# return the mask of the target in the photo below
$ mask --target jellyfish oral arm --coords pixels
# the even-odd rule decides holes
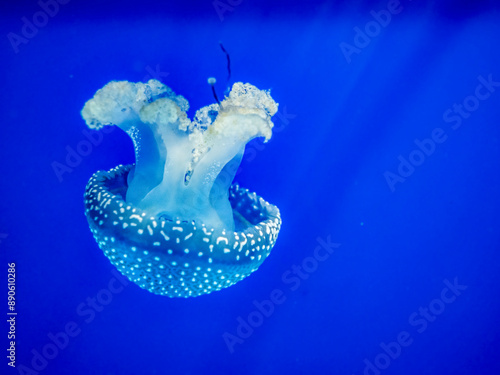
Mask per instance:
[[[136,158],[136,165],[129,178],[127,201],[142,209],[148,209],[149,214],[202,222],[212,227],[233,229],[232,217],[224,214],[230,210],[229,202],[213,202],[220,194],[213,189],[227,189],[235,176],[224,176],[224,180],[230,182],[224,186],[214,183],[225,165],[242,154],[246,143],[256,137],[264,137],[266,141],[271,137],[273,124],[269,118],[277,112],[277,105],[266,91],[262,91],[249,84],[236,83],[221,105],[214,104],[198,110],[194,121],[189,120],[186,113],[189,107],[187,100],[156,80],[151,80],[147,83],[111,82],[97,92],[93,99],[87,102],[81,113],[89,127],[97,129],[107,125],[116,125],[128,133],[134,143]]]

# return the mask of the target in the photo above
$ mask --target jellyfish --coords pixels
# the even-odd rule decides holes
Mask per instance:
[[[94,129],[116,125],[130,136],[134,145],[135,165],[119,165],[108,171],[98,171],[90,178],[84,194],[85,212],[90,229],[98,245],[116,268],[134,283],[153,293],[170,297],[192,297],[210,293],[231,286],[256,271],[269,254],[275,243],[281,226],[281,219],[279,209],[254,193],[232,182],[242,159],[246,143],[259,136],[268,141],[272,134],[273,124],[271,118],[277,111],[277,105],[267,91],[258,89],[251,84],[235,83],[224,100],[199,109],[191,121],[186,113],[190,105],[185,98],[157,80],[151,80],[146,83],[134,83],[126,81],[112,81],[99,90],[85,105],[81,113],[88,127]]]

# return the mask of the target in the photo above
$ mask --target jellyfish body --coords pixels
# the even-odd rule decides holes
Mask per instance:
[[[233,285],[257,269],[269,254],[276,241],[281,224],[279,210],[254,193],[231,184],[243,154],[245,143],[256,137],[270,138],[273,125],[269,118],[277,111],[277,105],[266,91],[262,91],[249,84],[236,83],[225,100],[198,110],[192,122],[187,117],[188,102],[181,96],[176,96],[170,88],[152,79],[149,83],[110,82],[85,104],[82,115],[89,127],[96,129],[109,125],[116,125],[128,133],[133,140],[136,157],[135,165],[119,166],[107,172],[99,171],[90,179],[85,192],[85,209],[90,228],[99,246],[117,269],[138,285],[154,293],[174,297],[187,297],[205,294]]]

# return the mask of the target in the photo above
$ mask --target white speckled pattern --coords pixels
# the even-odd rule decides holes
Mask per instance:
[[[276,241],[281,224],[280,214],[278,209],[253,193],[236,185],[232,185],[229,192],[229,198],[235,216],[241,215],[245,219],[246,225],[236,231],[216,230],[208,228],[203,224],[178,220],[167,220],[152,216],[146,212],[126,203],[123,198],[127,188],[125,181],[131,166],[119,166],[107,172],[100,171],[93,175],[86,188],[85,197],[86,215],[92,232],[101,249],[114,265],[133,282],[153,293],[173,297],[184,297],[197,296],[210,293],[232,285],[246,277],[258,268],[269,254]]]

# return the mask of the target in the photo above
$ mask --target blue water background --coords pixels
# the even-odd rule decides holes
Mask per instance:
[[[0,109],[0,290],[6,295],[7,262],[16,262],[17,278],[16,372],[7,366],[5,355],[0,356],[0,374],[20,373],[20,365],[33,369],[32,359],[52,345],[48,334],[57,334],[73,321],[79,332],[45,364],[39,374],[378,374],[499,374],[500,327],[499,256],[500,87],[480,90],[481,100],[471,99],[482,79],[500,81],[500,12],[495,2],[432,2],[400,1],[400,11],[361,48],[346,58],[340,43],[355,44],[356,26],[362,30],[374,19],[371,11],[387,10],[388,2],[307,2],[221,1],[230,8],[218,12],[212,1],[180,2],[104,2],[71,0],[16,52],[6,35],[12,32],[21,36],[24,16],[31,20],[40,7],[35,1],[1,2]],[[226,60],[217,42],[222,41],[231,55],[232,81],[249,82],[262,89],[270,88],[273,98],[280,104],[275,133],[270,143],[252,142],[235,180],[280,208],[284,224],[272,253],[256,273],[231,288],[199,298],[173,299],[154,295],[130,283],[90,318],[86,300],[104,292],[113,278],[113,268],[92,237],[83,211],[83,191],[93,172],[134,161],[131,141],[119,129],[110,133],[69,171],[57,177],[53,162],[64,163],[68,153],[85,140],[81,108],[109,80],[145,81],[155,71],[161,80],[190,101],[191,112],[214,101],[206,78],[215,76],[220,97],[226,88]],[[250,317],[257,322],[250,335],[229,346],[223,334],[237,335],[238,325]],[[269,317],[261,317],[254,302],[268,300],[275,289],[284,294]],[[387,181],[387,172],[397,174],[402,159],[409,160],[411,154],[420,164],[391,186]],[[465,102],[475,106],[459,124],[443,120],[444,113]],[[325,260],[315,263],[310,259],[321,240],[340,244]],[[430,139],[437,131],[442,141],[419,160],[415,140]],[[407,332],[406,346],[390,358],[382,348]],[[430,306],[434,313],[425,326],[414,317]],[[2,317],[1,352],[5,352],[8,325]],[[290,279],[295,265],[308,268],[301,278]],[[448,282],[467,286],[455,294],[445,291]],[[0,297],[2,314],[7,311],[6,298]]]

